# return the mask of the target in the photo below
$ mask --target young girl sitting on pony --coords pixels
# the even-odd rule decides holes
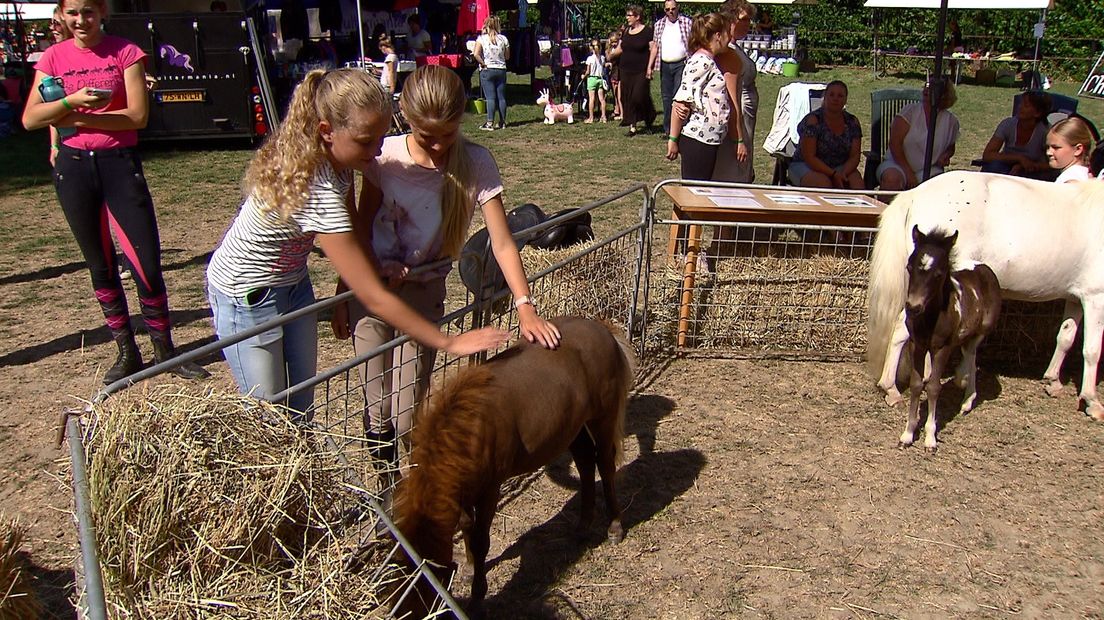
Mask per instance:
[[[357,213],[358,229],[366,233],[361,242],[374,254],[380,269],[397,295],[428,320],[438,321],[444,314],[445,278],[458,258],[476,207],[480,207],[490,235],[492,250],[515,300],[522,337],[552,349],[560,342],[557,328],[540,317],[532,301],[526,277],[503,207],[501,178],[493,155],[484,147],[468,142],[459,131],[467,101],[464,85],[453,70],[428,64],[417,69],[406,81],[399,99],[400,107],[411,128],[410,134],[386,137],[377,161],[365,171],[365,185]],[[407,344],[390,355],[371,357],[363,367],[368,410],[365,421],[367,436],[385,449],[384,460],[393,459],[395,430],[402,438],[411,427],[413,407],[427,388],[438,346],[424,341],[425,348]],[[340,340],[353,335],[354,350],[358,356],[394,339],[396,329],[407,330],[372,308],[353,303],[336,307],[331,327]],[[391,398],[394,394],[398,401],[392,416]],[[346,287],[344,279],[338,286],[338,294]],[[394,375],[386,386],[383,377]]]
[[[218,337],[223,339],[316,302],[306,262],[316,240],[343,279],[366,307],[418,341],[462,356],[498,346],[507,339],[504,331],[484,329],[449,338],[385,287],[373,263],[369,261],[354,231],[353,171],[368,166],[377,156],[391,120],[391,98],[374,78],[359,69],[312,70],[294,91],[285,121],[258,150],[246,171],[244,186],[248,194],[234,222],[213,255],[207,272],[209,298]],[[317,363],[317,317],[309,314],[226,348],[224,354],[240,390],[265,400],[315,375]],[[307,413],[313,402],[313,389],[294,392],[285,403],[293,412]]]

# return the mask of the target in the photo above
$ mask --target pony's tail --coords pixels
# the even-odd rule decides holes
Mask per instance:
[[[608,323],[604,323],[605,327],[609,330],[615,341],[621,354],[623,362],[619,378],[618,400],[616,404],[617,410],[617,417],[614,430],[616,439],[615,466],[620,467],[623,460],[623,444],[625,421],[629,392],[635,383],[636,373],[638,362],[632,345],[627,336],[618,328]]]
[[[904,305],[906,290],[905,266],[908,258],[909,236],[906,229],[913,199],[910,191],[898,195],[880,216],[879,225],[873,250],[869,274],[867,333],[868,337],[867,352],[868,371],[877,379],[881,374],[893,329]]]

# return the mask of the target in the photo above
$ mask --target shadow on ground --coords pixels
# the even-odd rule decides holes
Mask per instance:
[[[561,597],[550,591],[564,573],[584,556],[588,550],[606,543],[605,528],[598,525],[606,523],[604,502],[599,491],[595,524],[586,540],[579,540],[575,534],[580,506],[578,495],[574,496],[557,515],[526,533],[496,558],[488,562],[489,570],[506,560],[520,557],[520,566],[504,587],[486,601],[487,616],[494,618],[558,618],[563,615],[554,608],[565,603],[552,600]],[[692,487],[706,463],[706,457],[696,450],[687,449],[669,452],[645,452],[619,471],[617,492],[624,506],[622,518],[627,538],[632,538],[634,526],[650,519]]]

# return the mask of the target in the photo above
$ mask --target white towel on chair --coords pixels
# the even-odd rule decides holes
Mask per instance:
[[[795,82],[785,85],[780,89],[774,113],[773,124],[763,144],[763,148],[770,154],[793,157],[799,138],[797,127],[801,120],[811,111],[810,100],[810,92],[825,90],[826,84]]]

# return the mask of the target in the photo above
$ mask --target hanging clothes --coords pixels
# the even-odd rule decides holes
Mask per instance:
[[[489,0],[463,0],[461,4],[457,24],[456,34],[463,35],[480,32],[484,22],[491,14],[491,12]]]

